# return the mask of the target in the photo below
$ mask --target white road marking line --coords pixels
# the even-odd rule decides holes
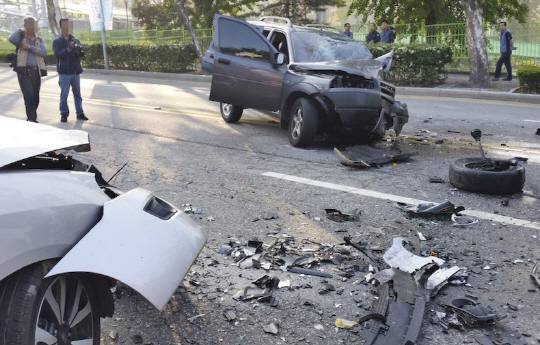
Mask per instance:
[[[540,121],[538,120],[524,120],[524,122],[531,122],[540,123]]]
[[[261,174],[264,176],[295,182],[308,185],[341,191],[353,194],[359,195],[397,202],[401,202],[411,204],[429,203],[429,201],[411,198],[385,193],[343,185],[320,181],[315,180],[292,175],[283,174],[274,172],[268,172]],[[460,213],[463,214],[481,219],[534,229],[540,230],[540,223],[516,218],[499,215],[481,211],[471,210],[465,210]]]

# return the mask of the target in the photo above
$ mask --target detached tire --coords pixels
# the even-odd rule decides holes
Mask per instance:
[[[84,278],[71,274],[65,274],[43,279],[54,265],[52,261],[45,261],[24,268],[14,273],[0,283],[0,345],[84,344],[100,345],[100,324],[97,301],[90,283]]]
[[[299,98],[293,105],[289,122],[289,140],[292,145],[296,147],[305,147],[310,145],[313,141],[317,133],[319,118],[319,112],[315,104],[309,98]]]
[[[241,107],[226,103],[220,103],[220,109],[221,115],[225,122],[230,123],[236,123],[241,119],[243,112],[244,109]]]
[[[489,194],[511,194],[521,192],[525,182],[525,170],[523,166],[510,164],[508,160],[494,159],[483,160],[480,158],[463,158],[451,163],[449,171],[449,180],[452,185],[457,188],[473,192]]]

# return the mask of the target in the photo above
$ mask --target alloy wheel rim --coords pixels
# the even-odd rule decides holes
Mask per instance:
[[[93,337],[94,333],[94,311],[86,289],[80,279],[72,275],[63,275],[56,278],[48,287],[41,301],[36,322],[35,333],[35,345],[93,345],[94,341]]]
[[[226,116],[229,116],[232,110],[232,105],[230,104],[222,104],[222,108],[223,112]]]
[[[293,123],[292,138],[297,139],[300,135],[302,127],[303,119],[302,108],[298,108],[295,113],[293,117]]]

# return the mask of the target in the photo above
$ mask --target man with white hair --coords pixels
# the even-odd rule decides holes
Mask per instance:
[[[24,99],[27,117],[27,121],[37,122],[37,110],[39,103],[39,95],[41,84],[41,77],[46,76],[47,74],[44,58],[47,54],[46,45],[42,38],[38,37],[36,33],[37,29],[37,20],[33,17],[24,17],[24,27],[12,33],[9,37],[9,41],[16,46],[16,50],[17,56],[14,70],[17,74],[18,80]]]

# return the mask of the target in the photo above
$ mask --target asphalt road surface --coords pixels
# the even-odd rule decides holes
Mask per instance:
[[[217,104],[208,101],[209,85],[205,83],[142,79],[133,77],[82,75],[83,108],[90,121],[80,123],[71,115],[67,123],[60,123],[58,77],[52,72],[43,82],[37,121],[62,128],[87,130],[90,134],[92,151],[81,155],[81,159],[95,163],[105,176],[111,176],[127,161],[127,165],[111,182],[123,190],[142,186],[178,206],[189,203],[201,209],[203,213],[191,216],[209,232],[209,241],[186,279],[163,312],[159,312],[136,293],[122,285],[116,290],[116,316],[102,321],[102,344],[342,344],[361,343],[361,326],[339,330],[334,324],[336,318],[354,320],[368,313],[375,296],[373,286],[363,283],[368,270],[361,253],[350,247],[341,264],[322,263],[320,268],[333,274],[332,278],[305,276],[283,271],[236,267],[231,258],[216,252],[231,236],[241,242],[256,238],[263,242],[265,252],[276,241],[294,237],[298,251],[316,243],[335,249],[346,235],[363,242],[379,256],[391,245],[393,236],[413,237],[419,230],[427,239],[422,246],[446,245],[438,254],[450,264],[468,268],[468,286],[446,285],[427,306],[418,345],[472,343],[483,334],[504,334],[523,344],[535,344],[540,337],[537,307],[540,303],[538,288],[529,277],[530,270],[540,258],[540,136],[534,134],[540,126],[540,106],[532,104],[410,96],[397,98],[408,104],[411,117],[399,140],[402,151],[419,153],[406,162],[359,170],[341,166],[333,147],[346,145],[336,139],[322,139],[309,149],[296,149],[289,145],[286,132],[270,117],[249,109],[238,124],[230,125],[222,121]],[[478,150],[469,134],[473,128],[482,128],[486,150],[489,157],[527,157],[527,178],[523,193],[506,196],[483,195],[455,190],[448,182],[448,166],[456,158],[479,156]],[[430,322],[435,311],[446,311],[440,304],[466,294],[477,296],[480,302],[505,317],[494,326],[447,330]],[[440,202],[448,200],[469,210],[482,212],[478,224],[464,228],[453,227],[449,219],[427,219],[411,217],[395,206],[395,200]],[[273,296],[280,302],[276,308],[261,302],[233,300],[233,295],[264,274],[274,275],[292,286],[274,290]],[[24,106],[14,72],[0,67],[0,115],[24,119]],[[345,211],[361,209],[359,220],[341,223],[332,222],[323,213],[325,207]],[[265,333],[262,326],[275,322],[279,330],[277,335]],[[278,219],[254,221],[266,212],[277,213]],[[222,314],[231,307],[237,318],[229,323]],[[319,294],[326,281],[338,290]],[[446,183],[428,183],[429,177],[441,177]],[[126,241],[135,240],[126,228]],[[348,270],[351,274],[343,276],[338,273]]]

